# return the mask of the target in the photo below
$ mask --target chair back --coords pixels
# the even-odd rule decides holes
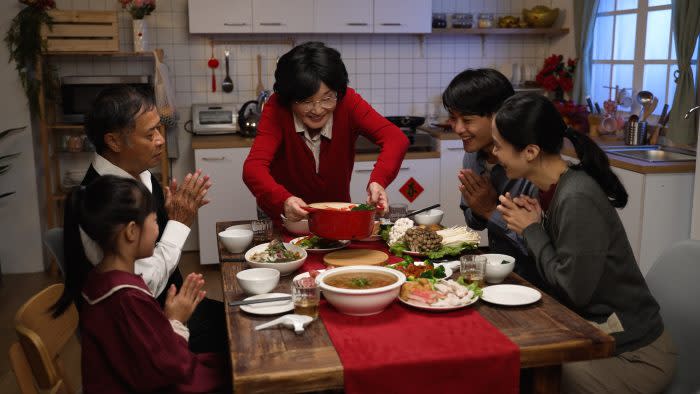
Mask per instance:
[[[20,307],[15,317],[15,326],[21,347],[32,370],[35,379],[39,387],[45,390],[55,388],[58,384],[65,385],[68,393],[74,392],[66,378],[65,370],[59,353],[75,333],[78,326],[78,315],[77,310],[73,304],[58,318],[53,318],[49,309],[60,297],[64,288],[64,284],[54,284],[41,291]]]
[[[700,241],[692,240],[687,240],[675,244],[665,251],[656,261],[646,276],[647,283],[652,293],[661,307],[660,311],[666,328],[670,334],[679,352],[675,376],[666,393],[693,393],[700,392],[700,376],[697,372],[697,367],[700,363],[700,287],[697,282],[700,277]]]
[[[49,229],[45,235],[44,243],[54,259],[55,259],[61,271],[61,274],[65,274],[64,243],[64,229],[61,227],[56,227]]]

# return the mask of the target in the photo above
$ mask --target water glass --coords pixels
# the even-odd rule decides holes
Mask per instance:
[[[394,222],[400,218],[405,217],[408,213],[408,208],[407,204],[403,203],[397,203],[393,204],[389,204],[389,220]]]
[[[479,255],[465,255],[460,257],[460,273],[466,283],[470,284],[476,282],[479,287],[485,287],[485,272],[487,260],[485,256]]]
[[[294,304],[294,313],[296,314],[309,316],[316,320],[318,316],[320,300],[320,289],[315,280],[310,281],[306,280],[298,280],[292,282],[291,291],[292,289],[292,300]]]
[[[273,224],[272,220],[268,219],[263,219],[261,220],[255,220],[251,222],[251,227],[254,234],[254,239],[259,241],[266,242],[271,240],[273,236]]]

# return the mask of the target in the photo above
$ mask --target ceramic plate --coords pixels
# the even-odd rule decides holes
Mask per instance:
[[[444,266],[446,275],[444,279],[450,279],[453,274],[453,270],[448,266],[443,264],[437,263],[439,264],[434,264],[435,267],[442,265]],[[424,262],[414,262],[414,265],[419,266],[425,265],[424,264]],[[388,268],[396,264],[389,264]]]
[[[512,306],[527,305],[535,302],[541,299],[541,294],[539,291],[529,287],[518,285],[502,284],[504,285],[498,285],[488,286],[483,289],[483,293],[481,297],[483,300],[496,305]]]
[[[401,302],[407,305],[420,309],[428,311],[449,311],[459,309],[471,305],[477,301],[479,297],[475,295],[468,303],[454,306],[433,306],[422,304],[415,303],[409,299],[408,301],[404,300],[399,297],[398,298]]]
[[[381,241],[382,239],[381,235],[377,235],[372,235],[369,237],[363,239],[355,240],[361,242],[366,242]]]
[[[305,272],[295,276],[292,280],[292,282],[294,282],[300,279],[311,276],[310,275],[309,272]],[[321,273],[327,270],[323,269],[319,269],[321,270],[315,270],[320,273]]]
[[[288,301],[277,301],[264,303],[245,305],[241,305],[240,309],[248,313],[259,315],[274,315],[283,313],[294,310],[294,303],[290,300]],[[253,300],[286,296],[290,296],[290,294],[282,293],[269,293],[267,294],[256,295],[244,299],[247,300]]]
[[[350,241],[348,240],[344,240],[336,241],[340,243],[340,245],[330,248],[304,248],[298,245],[297,244],[297,242],[301,241],[302,239],[307,237],[303,236],[305,237],[298,237],[291,240],[290,243],[291,243],[298,246],[304,249],[308,252],[327,252],[342,249],[349,245]]]

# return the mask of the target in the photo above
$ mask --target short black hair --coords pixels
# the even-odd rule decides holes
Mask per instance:
[[[456,75],[442,94],[443,107],[450,112],[456,112],[464,116],[474,115],[479,116],[491,116],[496,113],[504,101],[515,93],[509,80],[497,70],[483,68],[481,69],[468,69]]]
[[[119,131],[128,132],[134,129],[136,117],[139,113],[149,111],[156,107],[152,89],[140,88],[125,85],[121,85],[116,87],[106,88],[99,93],[93,102],[89,111],[86,115],[85,130],[89,139],[95,147],[97,153],[101,154],[106,147],[104,137],[107,133]]]
[[[321,82],[337,93],[339,101],[345,95],[349,81],[348,74],[339,52],[321,42],[307,42],[293,48],[279,59],[275,73],[274,92],[278,95],[278,99],[281,104],[288,107],[294,102],[303,100],[312,96],[318,91]]]

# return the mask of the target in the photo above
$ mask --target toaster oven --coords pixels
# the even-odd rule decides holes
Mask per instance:
[[[237,108],[232,104],[192,104],[192,133],[200,135],[229,134],[239,132]]]

